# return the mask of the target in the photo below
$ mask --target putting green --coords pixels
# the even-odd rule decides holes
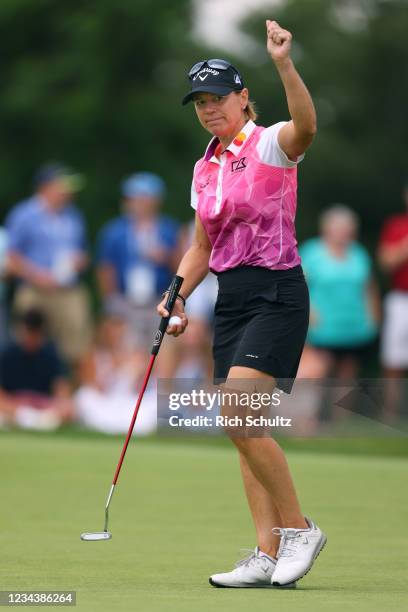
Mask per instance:
[[[311,572],[300,582],[297,591],[213,589],[208,583],[208,574],[231,569],[240,547],[255,547],[254,535],[241,486],[235,450],[218,444],[164,443],[154,439],[131,443],[111,508],[110,528],[114,538],[107,542],[82,542],[79,537],[82,531],[102,529],[104,503],[122,443],[118,439],[2,433],[0,439],[2,474],[0,590],[76,590],[77,609],[88,611],[198,612],[212,610],[238,612],[246,610],[294,612],[344,610],[352,612],[401,611],[408,609],[407,586],[407,531],[406,524],[408,459],[401,457],[392,458],[289,451],[288,456],[298,487],[303,507],[328,533],[328,544]]]

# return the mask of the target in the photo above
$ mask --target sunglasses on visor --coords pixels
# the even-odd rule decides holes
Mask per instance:
[[[191,78],[201,70],[205,65],[212,69],[223,70],[227,70],[231,68],[239,74],[237,70],[233,67],[231,63],[221,59],[211,59],[207,60],[203,60],[196,63],[192,66],[188,73],[188,77]]]

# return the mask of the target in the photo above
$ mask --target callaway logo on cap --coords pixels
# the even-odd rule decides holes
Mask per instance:
[[[200,80],[204,80],[206,77],[208,75],[203,73],[210,73],[214,75],[215,76],[219,75],[219,71],[209,68],[206,67],[198,72],[192,79],[194,82],[198,77]]]

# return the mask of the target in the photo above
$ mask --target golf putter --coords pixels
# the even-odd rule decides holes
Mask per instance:
[[[93,541],[108,540],[112,538],[112,533],[108,530],[109,512],[109,508],[114,491],[134,427],[141,402],[150,377],[154,362],[158,353],[178,294],[184,279],[176,275],[173,279],[168,293],[165,307],[169,314],[169,317],[162,317],[153,342],[150,359],[143,383],[140,391],[126,438],[116,469],[115,473],[105,506],[105,517],[104,530],[100,532],[86,532],[81,534],[81,539],[85,541]]]

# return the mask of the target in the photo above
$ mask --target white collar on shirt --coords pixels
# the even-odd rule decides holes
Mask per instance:
[[[232,141],[226,149],[227,150],[233,153],[234,156],[237,156],[241,150],[256,127],[256,124],[251,120],[249,120],[240,131],[239,133],[242,133],[247,137],[243,140],[241,145],[237,145]],[[216,140],[218,144],[218,139],[215,135],[211,140],[206,149],[204,156],[206,159],[207,154],[211,147],[213,146]],[[217,164],[220,161],[213,155],[209,161],[215,161]]]

